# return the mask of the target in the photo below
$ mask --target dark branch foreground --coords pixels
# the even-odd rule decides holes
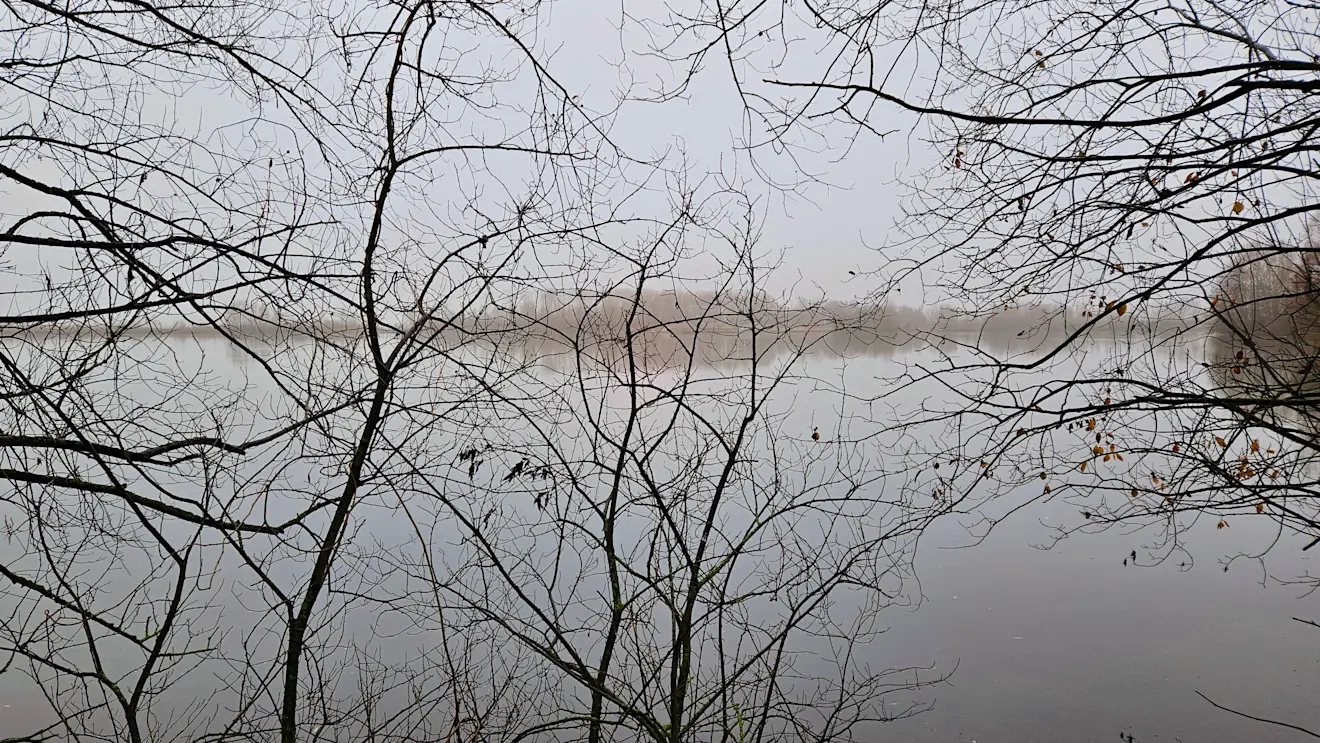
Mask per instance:
[[[941,511],[884,485],[878,453],[848,440],[818,441],[790,414],[812,351],[844,338],[876,342],[878,315],[863,305],[787,304],[770,296],[755,215],[763,211],[737,179],[692,175],[677,156],[638,157],[618,147],[609,126],[635,96],[625,87],[587,107],[581,82],[563,78],[554,59],[549,2],[213,2],[17,1],[0,5],[0,293],[0,670],[9,740],[148,741],[842,741],[869,738],[870,725],[922,711],[924,702],[886,703],[892,694],[941,680],[933,670],[872,668],[853,653],[882,634],[881,610],[909,601],[910,556],[922,527]],[[719,262],[697,263],[701,246],[720,245]]]
[[[893,429],[907,436],[908,493],[946,502],[971,517],[977,537],[1033,504],[1062,499],[1076,507],[1056,538],[1117,526],[1138,527],[1147,539],[1140,564],[1190,563],[1198,539],[1232,540],[1231,525],[1254,521],[1276,537],[1251,551],[1302,550],[1320,543],[1320,428],[1316,414],[1320,339],[1320,33],[1315,2],[1184,0],[995,0],[763,2],[729,0],[674,17],[636,14],[630,19],[652,39],[652,53],[684,69],[656,98],[679,97],[704,69],[718,67],[734,79],[764,172],[778,172],[779,155],[847,157],[903,128],[910,136],[906,153],[923,171],[909,172],[900,228],[888,234],[878,225],[877,305],[904,289],[924,289],[927,302],[952,302],[970,325],[1009,311],[1041,316],[1009,345],[937,330],[925,336],[944,356],[909,364],[874,402],[905,410]],[[803,174],[778,185],[811,194],[816,180]]]

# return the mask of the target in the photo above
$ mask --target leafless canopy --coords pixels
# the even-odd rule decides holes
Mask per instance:
[[[767,298],[754,204],[730,179],[692,178],[669,157],[633,158],[612,139],[612,120],[631,95],[590,102],[555,67],[551,2],[180,2],[11,0],[0,6],[0,256],[4,257],[0,333],[0,681],[13,740],[201,740],[848,740],[864,725],[920,709],[883,703],[885,693],[936,679],[861,663],[852,649],[881,632],[877,611],[904,599],[914,536],[937,510],[882,485],[876,453],[787,428],[801,357],[851,321]],[[719,245],[721,261],[692,269],[700,245]],[[704,288],[681,301],[665,291],[686,281]]]
[[[1141,0],[1135,2],[888,0],[880,2],[705,3],[680,21],[646,22],[658,40],[653,52],[697,72],[721,58],[740,85],[750,133],[760,133],[765,161],[780,153],[845,152],[859,140],[887,135],[897,121],[921,140],[912,157],[928,164],[905,203],[904,230],[885,239],[879,295],[914,284],[950,307],[951,322],[928,337],[947,356],[892,380],[899,396],[934,387],[955,399],[913,412],[912,489],[951,494],[961,508],[994,519],[1035,500],[1066,497],[1079,505],[1064,533],[1119,522],[1159,525],[1152,559],[1180,550],[1188,528],[1202,516],[1221,529],[1247,517],[1271,520],[1294,549],[1320,539],[1314,361],[1317,356],[1315,263],[1320,112],[1320,36],[1314,3],[1289,1]],[[976,331],[1005,311],[1037,318],[1009,333]],[[948,425],[942,437],[927,435],[932,420]]]

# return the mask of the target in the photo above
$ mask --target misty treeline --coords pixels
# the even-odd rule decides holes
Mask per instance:
[[[429,329],[453,344],[492,334],[504,341],[518,339],[525,354],[549,357],[575,353],[574,343],[589,342],[598,348],[618,344],[630,327],[640,341],[649,341],[648,365],[680,368],[693,358],[700,364],[746,361],[753,329],[773,329],[794,341],[784,349],[806,344],[814,355],[890,355],[930,348],[986,345],[1029,353],[1043,341],[1063,337],[1083,326],[1095,311],[1052,307],[1004,307],[991,314],[954,305],[911,307],[889,299],[844,301],[769,294],[733,295],[718,291],[649,289],[642,291],[634,308],[633,286],[578,287],[571,294],[521,292],[445,318],[418,312],[393,314],[384,323],[385,332],[404,334]],[[98,334],[113,332],[123,338],[163,337],[242,338],[251,343],[278,337],[310,339],[332,337],[346,340],[366,332],[360,319],[293,312],[258,301],[238,301],[204,323],[173,319],[113,330],[77,319],[37,325],[16,322],[7,330],[11,335]],[[1172,308],[1155,319],[1112,318],[1105,326],[1111,338],[1137,332],[1157,337],[1195,336],[1212,331],[1196,318]]]
[[[1320,388],[1320,263],[1315,252],[1320,245],[1320,223],[1308,221],[1293,242],[1262,245],[1235,258],[1220,279],[1206,362],[1217,384],[1229,394],[1246,398],[1245,413],[1249,419],[1259,420],[1286,433],[1286,438],[1313,449],[1320,440],[1320,419],[1316,416],[1315,394]],[[1302,524],[1309,527],[1313,522],[1303,518]]]
[[[496,309],[487,317],[474,319],[471,326],[514,333],[527,343],[528,353],[549,355],[576,351],[568,339],[587,340],[604,348],[621,342],[630,327],[638,342],[646,345],[648,362],[658,368],[680,368],[691,360],[706,364],[746,361],[755,332],[773,329],[783,337],[785,349],[805,348],[818,355],[889,355],[965,345],[1015,348],[1029,354],[1043,339],[1060,337],[1082,326],[1088,311],[1060,312],[1058,308],[1002,308],[996,313],[969,312],[955,306],[910,307],[887,298],[877,301],[810,300],[802,297],[777,298],[768,294],[728,296],[717,292],[654,290],[640,293],[636,313],[627,292],[582,298],[543,297],[524,299],[508,310]],[[1130,333],[1196,336],[1197,321],[1172,312],[1154,322],[1115,318],[1105,329],[1117,337]]]

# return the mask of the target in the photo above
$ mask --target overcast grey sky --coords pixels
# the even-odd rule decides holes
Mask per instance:
[[[749,128],[726,58],[713,54],[680,99],[657,103],[626,101],[610,129],[611,138],[639,156],[680,149],[695,179],[717,172],[737,181],[754,196],[762,217],[761,254],[783,253],[782,266],[770,281],[771,289],[811,296],[825,293],[838,300],[864,295],[877,284],[863,274],[882,267],[873,247],[884,244],[901,212],[902,181],[934,160],[910,132],[916,122],[910,117],[883,121],[886,129],[902,129],[884,139],[863,136],[844,153],[840,140],[823,152],[796,151],[792,160],[763,145],[750,154],[744,146],[749,135],[762,141],[765,132]],[[625,11],[634,18],[667,12],[661,3],[588,0],[563,0],[547,4],[536,39],[549,54],[549,70],[590,110],[612,110],[624,87],[637,96],[656,86],[671,86],[677,80],[672,66],[644,54],[648,38],[637,21],[623,22]],[[250,102],[223,97],[215,87],[174,88],[140,88],[145,117],[177,136],[194,136],[239,153],[281,149],[283,112],[267,107],[261,113],[265,124],[249,129]],[[810,78],[813,59],[806,42],[800,42],[788,65],[769,53],[744,59],[739,73],[754,84],[776,62],[775,76]],[[34,211],[51,202],[8,181],[2,185],[3,211],[11,217]],[[794,195],[772,187],[757,177],[750,159],[777,179],[792,180],[800,167],[832,185],[813,184]],[[5,259],[36,282],[41,273],[58,271],[49,255],[11,253]],[[460,199],[452,184],[438,181],[404,197],[430,202],[437,213],[444,213],[446,199]],[[455,34],[452,45],[473,57],[508,54],[497,45]],[[154,176],[135,185],[159,205],[181,197]],[[10,87],[3,106],[15,120],[38,113]],[[27,160],[23,166],[58,180],[49,162]],[[290,142],[289,158],[315,158],[315,153]],[[781,32],[789,38],[810,30],[790,27]],[[921,297],[907,294],[909,303],[918,303]]]
[[[784,252],[784,264],[775,284],[812,294],[813,286],[828,292],[865,293],[870,282],[847,275],[851,269],[862,273],[879,268],[880,259],[870,247],[881,245],[898,217],[903,177],[929,165],[934,160],[910,134],[916,118],[888,111],[885,129],[902,129],[882,140],[870,135],[857,140],[843,157],[842,140],[830,143],[837,148],[814,156],[798,151],[794,162],[764,146],[753,155],[778,178],[788,180],[799,165],[834,186],[813,185],[800,194],[789,194],[766,185],[759,188],[764,214],[764,249]],[[649,152],[680,142],[698,169],[734,171],[752,177],[745,149],[747,120],[725,56],[712,55],[682,99],[656,104],[629,104],[614,129],[619,139]],[[557,48],[553,60],[566,79],[583,80],[587,102],[610,96],[622,79],[635,80],[640,87],[675,82],[670,67],[641,53],[648,43],[635,24],[622,21],[624,9],[635,18],[647,12],[664,13],[665,3],[568,0],[554,5],[546,38],[547,48]],[[746,60],[741,73],[756,83],[762,76],[807,79],[812,54],[807,42],[801,42],[787,61],[776,55],[777,46]],[[790,26],[787,36],[805,35],[810,29]]]

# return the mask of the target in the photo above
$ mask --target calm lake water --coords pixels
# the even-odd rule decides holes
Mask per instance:
[[[1031,516],[1048,519],[1045,508],[1026,518],[1003,524],[983,543],[971,549],[943,549],[966,541],[960,530],[945,525],[930,534],[919,555],[918,572],[927,601],[917,610],[892,621],[890,640],[906,660],[934,659],[942,669],[957,666],[949,685],[931,692],[934,710],[887,726],[883,739],[918,741],[1034,742],[1116,740],[1121,732],[1139,741],[1225,743],[1241,741],[1280,742],[1305,739],[1299,732],[1253,722],[1210,707],[1195,691],[1229,708],[1314,729],[1320,728],[1320,630],[1291,619],[1320,617],[1320,594],[1302,598],[1304,588],[1263,581],[1260,566],[1240,559],[1225,573],[1218,557],[1236,553],[1243,534],[1219,534],[1206,522],[1193,549],[1199,560],[1189,569],[1180,569],[1175,561],[1152,567],[1123,566],[1132,549],[1145,562],[1141,536],[1112,532],[1071,538],[1045,552],[1028,545],[1044,541],[1044,531]],[[1285,578],[1317,569],[1314,559],[1300,555],[1301,541],[1287,540],[1267,561],[1271,572]]]
[[[1301,740],[1301,733],[1244,719],[1212,707],[1195,692],[1241,711],[1320,730],[1320,630],[1293,620],[1293,616],[1320,621],[1320,593],[1305,597],[1305,587],[1275,581],[1320,571],[1298,539],[1286,539],[1268,556],[1268,578],[1259,563],[1237,559],[1226,573],[1220,559],[1265,544],[1271,536],[1266,520],[1217,531],[1205,520],[1189,534],[1195,562],[1183,568],[1179,558],[1155,565],[1145,547],[1146,535],[1118,530],[1070,538],[1046,551],[1033,546],[1047,542],[1050,525],[1076,518],[1076,510],[1064,503],[1037,504],[1000,523],[984,542],[970,548],[968,532],[958,517],[946,517],[922,537],[916,558],[921,600],[919,607],[887,609],[883,617],[891,629],[864,652],[863,660],[879,667],[934,664],[937,672],[952,672],[948,682],[904,694],[889,703],[897,712],[910,701],[933,703],[933,710],[867,730],[866,736],[876,741],[1008,743],[1111,741],[1128,736],[1141,742],[1226,743],[1249,740],[1270,743]],[[39,699],[11,678],[0,677],[0,736],[21,733],[42,716]],[[791,420],[804,434],[816,426],[832,431],[838,419],[837,398],[815,386],[795,399]],[[860,395],[891,359],[878,356],[813,362],[815,377],[848,377],[851,391]],[[243,376],[242,362],[221,354],[217,363],[233,365],[232,375]],[[251,617],[236,609],[225,617]],[[1136,564],[1122,564],[1136,550]]]

